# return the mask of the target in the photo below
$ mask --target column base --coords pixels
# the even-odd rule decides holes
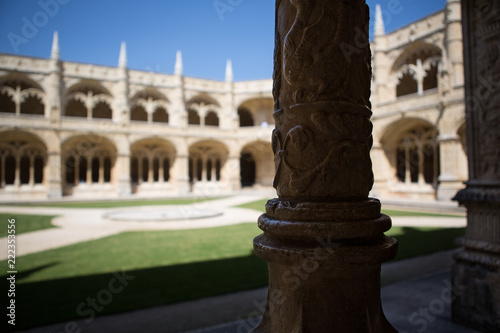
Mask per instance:
[[[491,254],[462,250],[455,255],[455,263],[452,268],[452,276],[454,277],[453,294],[457,296],[452,303],[452,319],[459,324],[473,328],[486,333],[491,333],[500,332],[500,256]]]
[[[340,333],[367,332],[393,333],[397,332],[386,319],[381,306],[380,293],[380,271],[381,263],[391,259],[396,255],[397,243],[395,239],[384,236],[383,232],[389,229],[391,225],[390,217],[380,214],[380,203],[374,199],[353,203],[294,203],[275,199],[269,201],[266,207],[266,213],[259,218],[259,227],[265,232],[254,240],[254,248],[256,255],[268,262],[269,274],[269,290],[266,309],[262,320],[252,333],[303,333],[310,332],[319,333],[336,332]]]

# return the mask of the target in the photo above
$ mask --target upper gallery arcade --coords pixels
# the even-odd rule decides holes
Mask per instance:
[[[55,32],[50,59],[46,59],[0,54],[0,201],[7,201],[63,197],[100,197],[180,195],[190,192],[213,195],[231,192],[246,186],[271,186],[275,171],[271,143],[271,132],[274,127],[273,110],[272,79],[234,82],[231,61],[227,63],[225,81],[218,81],[183,76],[182,56],[178,51],[173,75],[128,69],[125,44],[121,45],[117,68],[61,61],[57,32]],[[465,129],[460,1],[448,0],[445,9],[388,34],[384,33],[383,8],[376,7],[375,38],[371,43],[373,72],[372,89],[374,140],[372,155],[375,177],[374,195],[381,197],[395,196],[411,198],[449,200],[467,178],[466,156],[464,151]]]

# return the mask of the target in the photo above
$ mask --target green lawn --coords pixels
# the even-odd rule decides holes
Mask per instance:
[[[141,206],[164,205],[184,205],[197,203],[206,201],[211,200],[219,199],[222,197],[212,197],[210,198],[197,198],[175,199],[149,199],[133,201],[99,201],[95,202],[91,201],[87,202],[67,202],[51,203],[21,204],[17,204],[14,206],[23,206],[46,207],[71,208],[109,208],[130,207]]]
[[[44,229],[51,228],[56,228],[51,224],[51,220],[56,216],[50,216],[30,215],[20,214],[0,213],[0,237],[4,237],[8,235],[8,230],[9,220],[14,219],[15,221],[15,234],[17,235],[23,233]]]
[[[382,213],[391,216],[421,216],[426,217],[424,216],[433,217],[457,217],[464,216],[459,214],[455,215],[447,214],[431,213],[414,211],[402,210],[396,210],[382,209]],[[247,208],[265,212],[265,206],[268,200],[264,199],[265,200],[260,200],[243,204],[236,207]]]
[[[16,262],[18,271],[16,293],[17,322],[16,329],[86,317],[77,315],[76,309],[89,298],[95,298],[108,288],[114,272],[123,272],[134,277],[120,293],[114,294],[111,302],[105,306],[98,315],[127,311],[265,286],[267,282],[267,264],[252,254],[252,239],[261,232],[254,222],[240,225],[198,230],[128,232],[101,239],[20,257]],[[464,234],[464,229],[408,228],[394,227],[387,234],[396,237],[400,243],[398,259],[454,248],[454,239]],[[1,261],[0,272],[6,272],[6,261]],[[1,276],[3,290],[7,290],[6,277]]]

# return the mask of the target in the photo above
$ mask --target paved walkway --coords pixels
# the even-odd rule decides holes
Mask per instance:
[[[17,256],[20,256],[109,236],[126,231],[191,229],[224,226],[249,222],[255,223],[261,213],[256,210],[233,207],[241,204],[272,197],[273,193],[261,192],[249,192],[221,199],[206,201],[185,206],[152,206],[99,209],[88,209],[68,208],[0,206],[0,212],[7,213],[48,215],[57,215],[53,222],[58,228],[46,229],[18,235],[16,243]],[[185,212],[185,217],[177,220],[158,222],[139,222],[127,221],[123,222],[106,219],[105,215],[118,212],[133,212],[140,215],[140,211],[147,212],[163,209],[173,209],[177,208]],[[447,227],[463,227],[467,224],[465,217],[393,217],[393,226],[424,226]],[[222,213],[222,215],[203,219],[190,219],[190,210],[209,210]],[[7,248],[7,238],[3,236],[0,240],[0,248]],[[6,251],[0,251],[0,260],[4,260],[8,257]]]

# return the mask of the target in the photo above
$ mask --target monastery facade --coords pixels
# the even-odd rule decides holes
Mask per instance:
[[[274,127],[273,112],[272,79],[234,82],[231,63],[227,64],[225,82],[183,76],[181,53],[177,53],[174,74],[163,74],[128,69],[125,45],[120,50],[118,68],[61,61],[57,32],[53,41],[51,57],[46,59],[0,54],[0,201],[9,201],[68,197],[77,198],[103,198],[173,196],[195,193],[201,195],[218,195],[237,191],[244,187],[271,187],[275,171],[271,146],[271,134]],[[381,198],[393,197],[426,200],[449,200],[460,189],[467,178],[467,161],[465,151],[465,122],[464,85],[460,1],[449,0],[445,9],[391,33],[385,35],[382,9],[377,6],[374,39],[371,43],[373,60],[372,103],[374,132],[372,158],[375,178],[374,195]]]

